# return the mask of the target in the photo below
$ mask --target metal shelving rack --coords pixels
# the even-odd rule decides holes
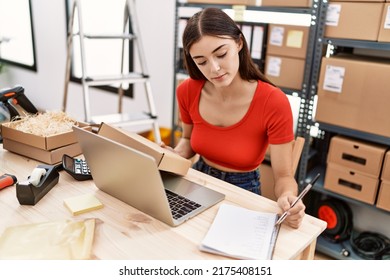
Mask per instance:
[[[313,126],[317,127],[319,131],[317,138],[323,143],[313,148],[311,144],[312,137],[309,131],[305,134],[306,142],[302,156],[299,173],[299,178],[308,182],[319,172],[324,175],[326,173],[326,164],[327,150],[329,145],[330,135],[334,135],[338,134],[367,141],[390,146],[390,138],[382,136],[320,122],[316,124],[312,117],[312,112],[307,107],[307,127],[309,128]],[[321,0],[320,13],[316,42],[314,53],[310,91],[307,97],[307,102],[311,107],[314,103],[314,99],[317,93],[317,82],[319,78],[320,65],[324,48],[329,49],[333,49],[339,47],[370,49],[384,51],[390,51],[390,43],[377,42],[345,39],[329,38],[324,37],[325,19],[328,2],[325,0]],[[340,243],[333,243],[320,236],[317,242],[317,250],[336,259],[363,259],[354,253],[348,240]],[[362,202],[330,191],[324,188],[324,176],[322,177],[313,188],[315,193],[329,197],[333,197],[344,201],[352,205],[369,209],[373,209],[378,212],[384,213],[390,215],[388,211],[377,208],[373,205]],[[313,155],[317,155],[319,164],[309,167],[309,162]],[[351,254],[347,256],[342,253],[346,250]],[[322,154],[318,155],[318,148],[322,149]]]

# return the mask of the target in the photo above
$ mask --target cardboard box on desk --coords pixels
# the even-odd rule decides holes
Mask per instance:
[[[49,164],[56,164],[62,161],[63,154],[67,154],[71,156],[76,156],[82,154],[81,149],[79,143],[75,143],[64,146],[51,150],[47,150],[41,149],[16,141],[7,138],[3,138],[3,148],[11,152],[30,158]]]
[[[339,136],[335,136],[331,138],[327,161],[333,163],[355,170],[364,174],[378,178],[380,174],[384,157],[387,147],[382,145],[369,143],[349,138]]]
[[[378,37],[383,7],[385,3],[366,3],[360,2],[356,3],[344,2],[333,2],[328,4],[324,36],[332,38],[337,38],[361,40],[367,40],[376,41]]]
[[[76,156],[81,154],[81,149],[73,132],[73,131],[47,136],[40,136],[29,133],[26,133],[15,129],[15,127],[19,121],[15,122],[11,122],[2,124],[3,149],[5,149],[11,152],[49,164],[56,164],[61,162],[63,154],[67,154],[71,156]],[[80,123],[79,126],[85,129],[91,130],[91,128],[88,124]]]
[[[388,113],[390,106],[389,90],[390,86],[390,64],[388,60],[384,59],[378,59],[353,56],[339,55],[327,58],[325,56],[322,61],[320,77],[318,85],[318,101],[315,119],[317,121],[383,136],[390,137],[390,120]]]
[[[72,144],[77,142],[77,138],[72,131],[61,133],[49,136],[41,136],[23,132],[14,128],[24,120],[19,120],[21,121],[10,122],[2,124],[2,137],[30,146],[38,148],[44,150],[52,150],[64,146]],[[91,128],[88,124],[84,123],[79,123],[79,126],[87,129],[91,130]]]
[[[98,134],[105,137],[122,144],[132,148],[149,155],[153,157],[156,161],[159,170],[166,171],[174,173],[181,175],[187,175],[188,170],[191,166],[191,161],[182,157],[175,153],[161,147],[156,143],[149,140],[138,134],[133,132],[127,131],[102,123],[99,129]]]
[[[339,194],[373,205],[375,201],[379,184],[379,179],[372,176],[368,176],[356,171],[339,165],[328,161],[325,177],[324,184],[324,188]]]

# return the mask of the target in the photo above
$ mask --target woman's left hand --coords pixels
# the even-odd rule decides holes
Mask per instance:
[[[301,200],[299,200],[290,210],[290,205],[295,201],[297,197],[292,195],[282,195],[277,201],[277,202],[279,206],[282,210],[282,212],[288,211],[288,213],[284,223],[286,223],[293,228],[299,228],[302,222],[303,218],[305,214],[305,206]]]

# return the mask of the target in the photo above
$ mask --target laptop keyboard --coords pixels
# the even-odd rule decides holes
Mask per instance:
[[[170,191],[166,189],[166,192],[170,206],[173,218],[178,219],[182,217],[200,207],[201,207],[201,205],[195,202],[177,194]]]

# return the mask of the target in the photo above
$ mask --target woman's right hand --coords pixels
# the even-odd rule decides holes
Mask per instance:
[[[190,140],[186,138],[181,138],[175,148],[173,148],[167,145],[163,142],[160,143],[160,146],[177,154],[184,158],[188,159],[192,157],[195,154],[192,149],[190,144]]]
[[[169,150],[175,153],[178,153],[173,149],[175,148],[171,148],[173,147],[167,145],[163,142],[160,142],[160,147],[164,148],[165,149]]]

